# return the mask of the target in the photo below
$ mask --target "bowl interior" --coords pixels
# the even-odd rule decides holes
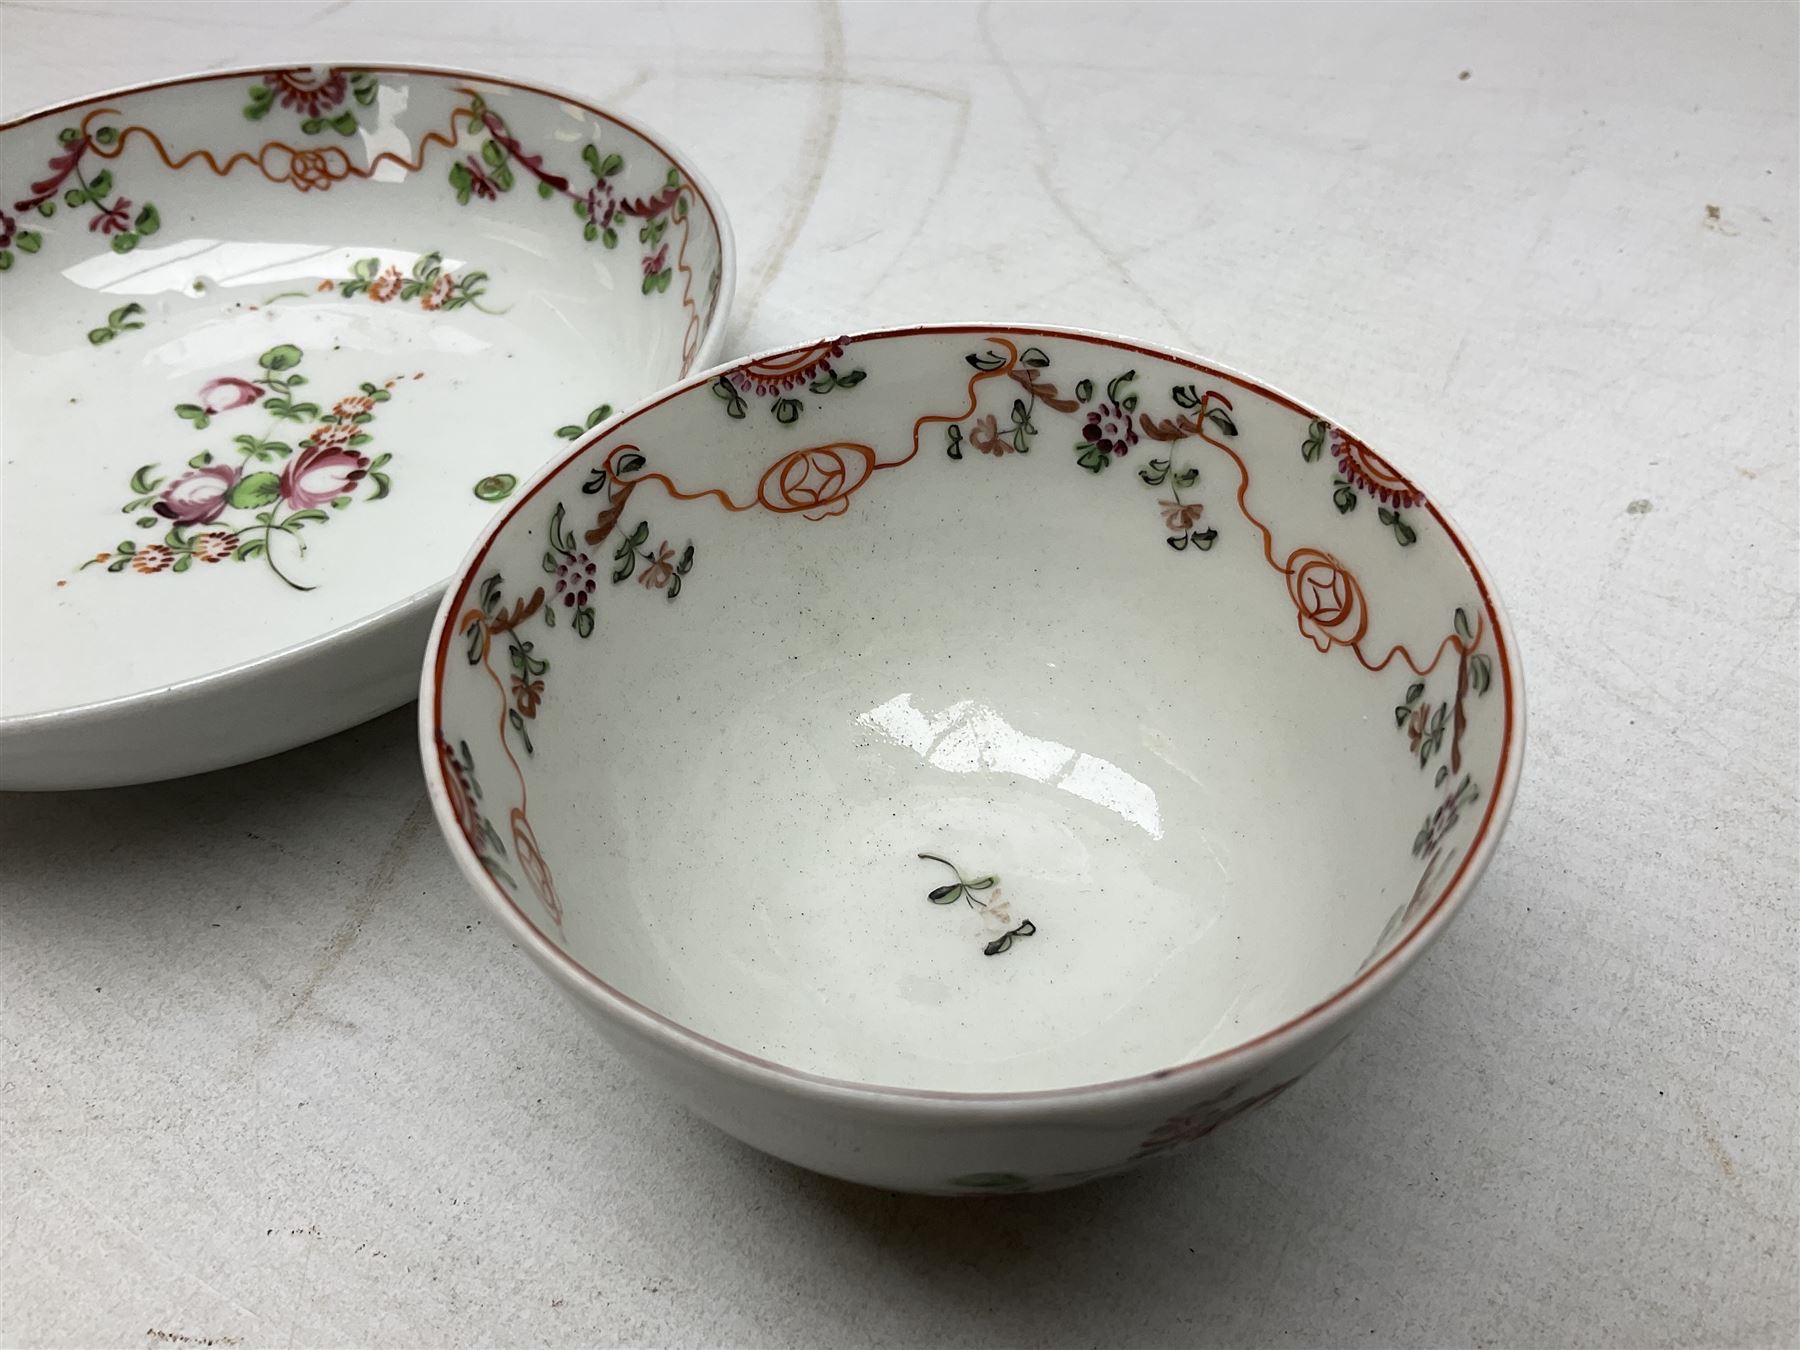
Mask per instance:
[[[6,644],[0,715],[27,715],[131,694],[216,671],[354,622],[442,582],[474,532],[539,464],[595,422],[598,404],[625,405],[680,377],[712,343],[726,262],[721,222],[688,169],[631,126],[562,98],[474,76],[372,68],[269,71],[194,78],[32,116],[0,129],[0,435],[7,452],[3,529]]]
[[[957,329],[877,335],[766,358],[672,396],[607,431],[515,507],[446,610],[427,701],[449,813],[499,889],[544,936],[623,998],[732,1049],[826,1077],[912,1088],[1015,1092],[1116,1080],[1241,1045],[1327,999],[1421,924],[1475,848],[1508,767],[1514,681],[1500,622],[1462,545],[1411,485],[1364,444],[1280,397],[1228,375],[1103,340],[1028,331]]]

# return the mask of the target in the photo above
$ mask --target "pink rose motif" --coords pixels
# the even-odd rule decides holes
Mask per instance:
[[[156,514],[179,524],[205,524],[217,519],[225,509],[228,496],[238,480],[238,470],[229,466],[215,464],[192,470],[177,477],[166,487],[153,508]]]
[[[209,381],[202,386],[199,395],[201,404],[207,414],[214,415],[255,403],[263,396],[263,390],[251,382],[235,377],[223,377]]]
[[[284,467],[279,482],[281,496],[293,507],[299,509],[319,508],[352,491],[367,473],[370,460],[359,452],[327,444],[302,447]]]

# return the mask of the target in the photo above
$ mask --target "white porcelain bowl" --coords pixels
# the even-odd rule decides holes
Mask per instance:
[[[434,606],[464,544],[538,466],[602,419],[713,359],[733,281],[731,238],[714,194],[647,132],[574,98],[492,77],[390,65],[219,72],[130,89],[0,122],[0,608],[0,788],[86,787],[157,779],[236,763],[330,733],[407,701]]]
[[[824,1173],[902,1190],[965,1192],[1060,1186],[1135,1164],[1271,1099],[1326,1053],[1443,929],[1492,855],[1520,774],[1524,713],[1515,644],[1487,577],[1452,524],[1389,462],[1344,430],[1263,385],[1178,355],[1090,333],[1011,326],[883,331],[766,356],[692,380],[604,426],[520,495],[477,544],[440,612],[421,689],[421,739],[438,820],[473,884],[526,950],[617,1046],[704,1117],[761,1149]]]

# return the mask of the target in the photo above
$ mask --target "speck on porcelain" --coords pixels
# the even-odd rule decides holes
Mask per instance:
[[[1260,384],[1174,354],[1078,331],[954,326],[880,332],[783,352],[698,377],[600,428],[508,506],[466,562],[440,613],[422,685],[421,732],[434,806],[465,872],[528,952],[617,1046],[707,1119],[770,1153],[836,1176],[901,1189],[973,1194],[1059,1186],[1117,1170],[1206,1135],[1283,1094],[1441,932],[1491,856],[1517,784],[1525,718],[1514,641],[1485,574],[1444,514],[1365,442]]]
[[[410,698],[430,613],[465,543],[567,434],[583,435],[617,405],[643,398],[712,359],[733,282],[730,238],[716,197],[647,133],[572,98],[488,77],[399,67],[326,67],[202,75],[50,109],[0,125],[0,424],[6,463],[0,553],[6,621],[0,667],[0,788],[84,787],[154,779],[236,763],[341,729]]]

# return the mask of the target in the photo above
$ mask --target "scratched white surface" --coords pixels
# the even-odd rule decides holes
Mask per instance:
[[[1063,1195],[950,1205],[835,1185],[766,1161],[668,1107],[579,1026],[467,897],[426,815],[407,712],[280,759],[190,782],[99,794],[0,799],[1,1340],[10,1345],[990,1345],[1794,1345],[1800,1338],[1796,841],[1796,9],[1790,5],[1467,8],[703,6],[0,4],[0,112],[209,65],[358,57],[462,64],[577,89],[663,128],[722,188],[745,259],[732,352],[878,323],[1002,314],[1111,329],[1204,352],[1257,373],[1357,425],[1452,507],[1499,576],[1525,647],[1532,720],[1527,778],[1505,847],[1467,916],[1349,1047],[1254,1123],[1155,1170]]]

